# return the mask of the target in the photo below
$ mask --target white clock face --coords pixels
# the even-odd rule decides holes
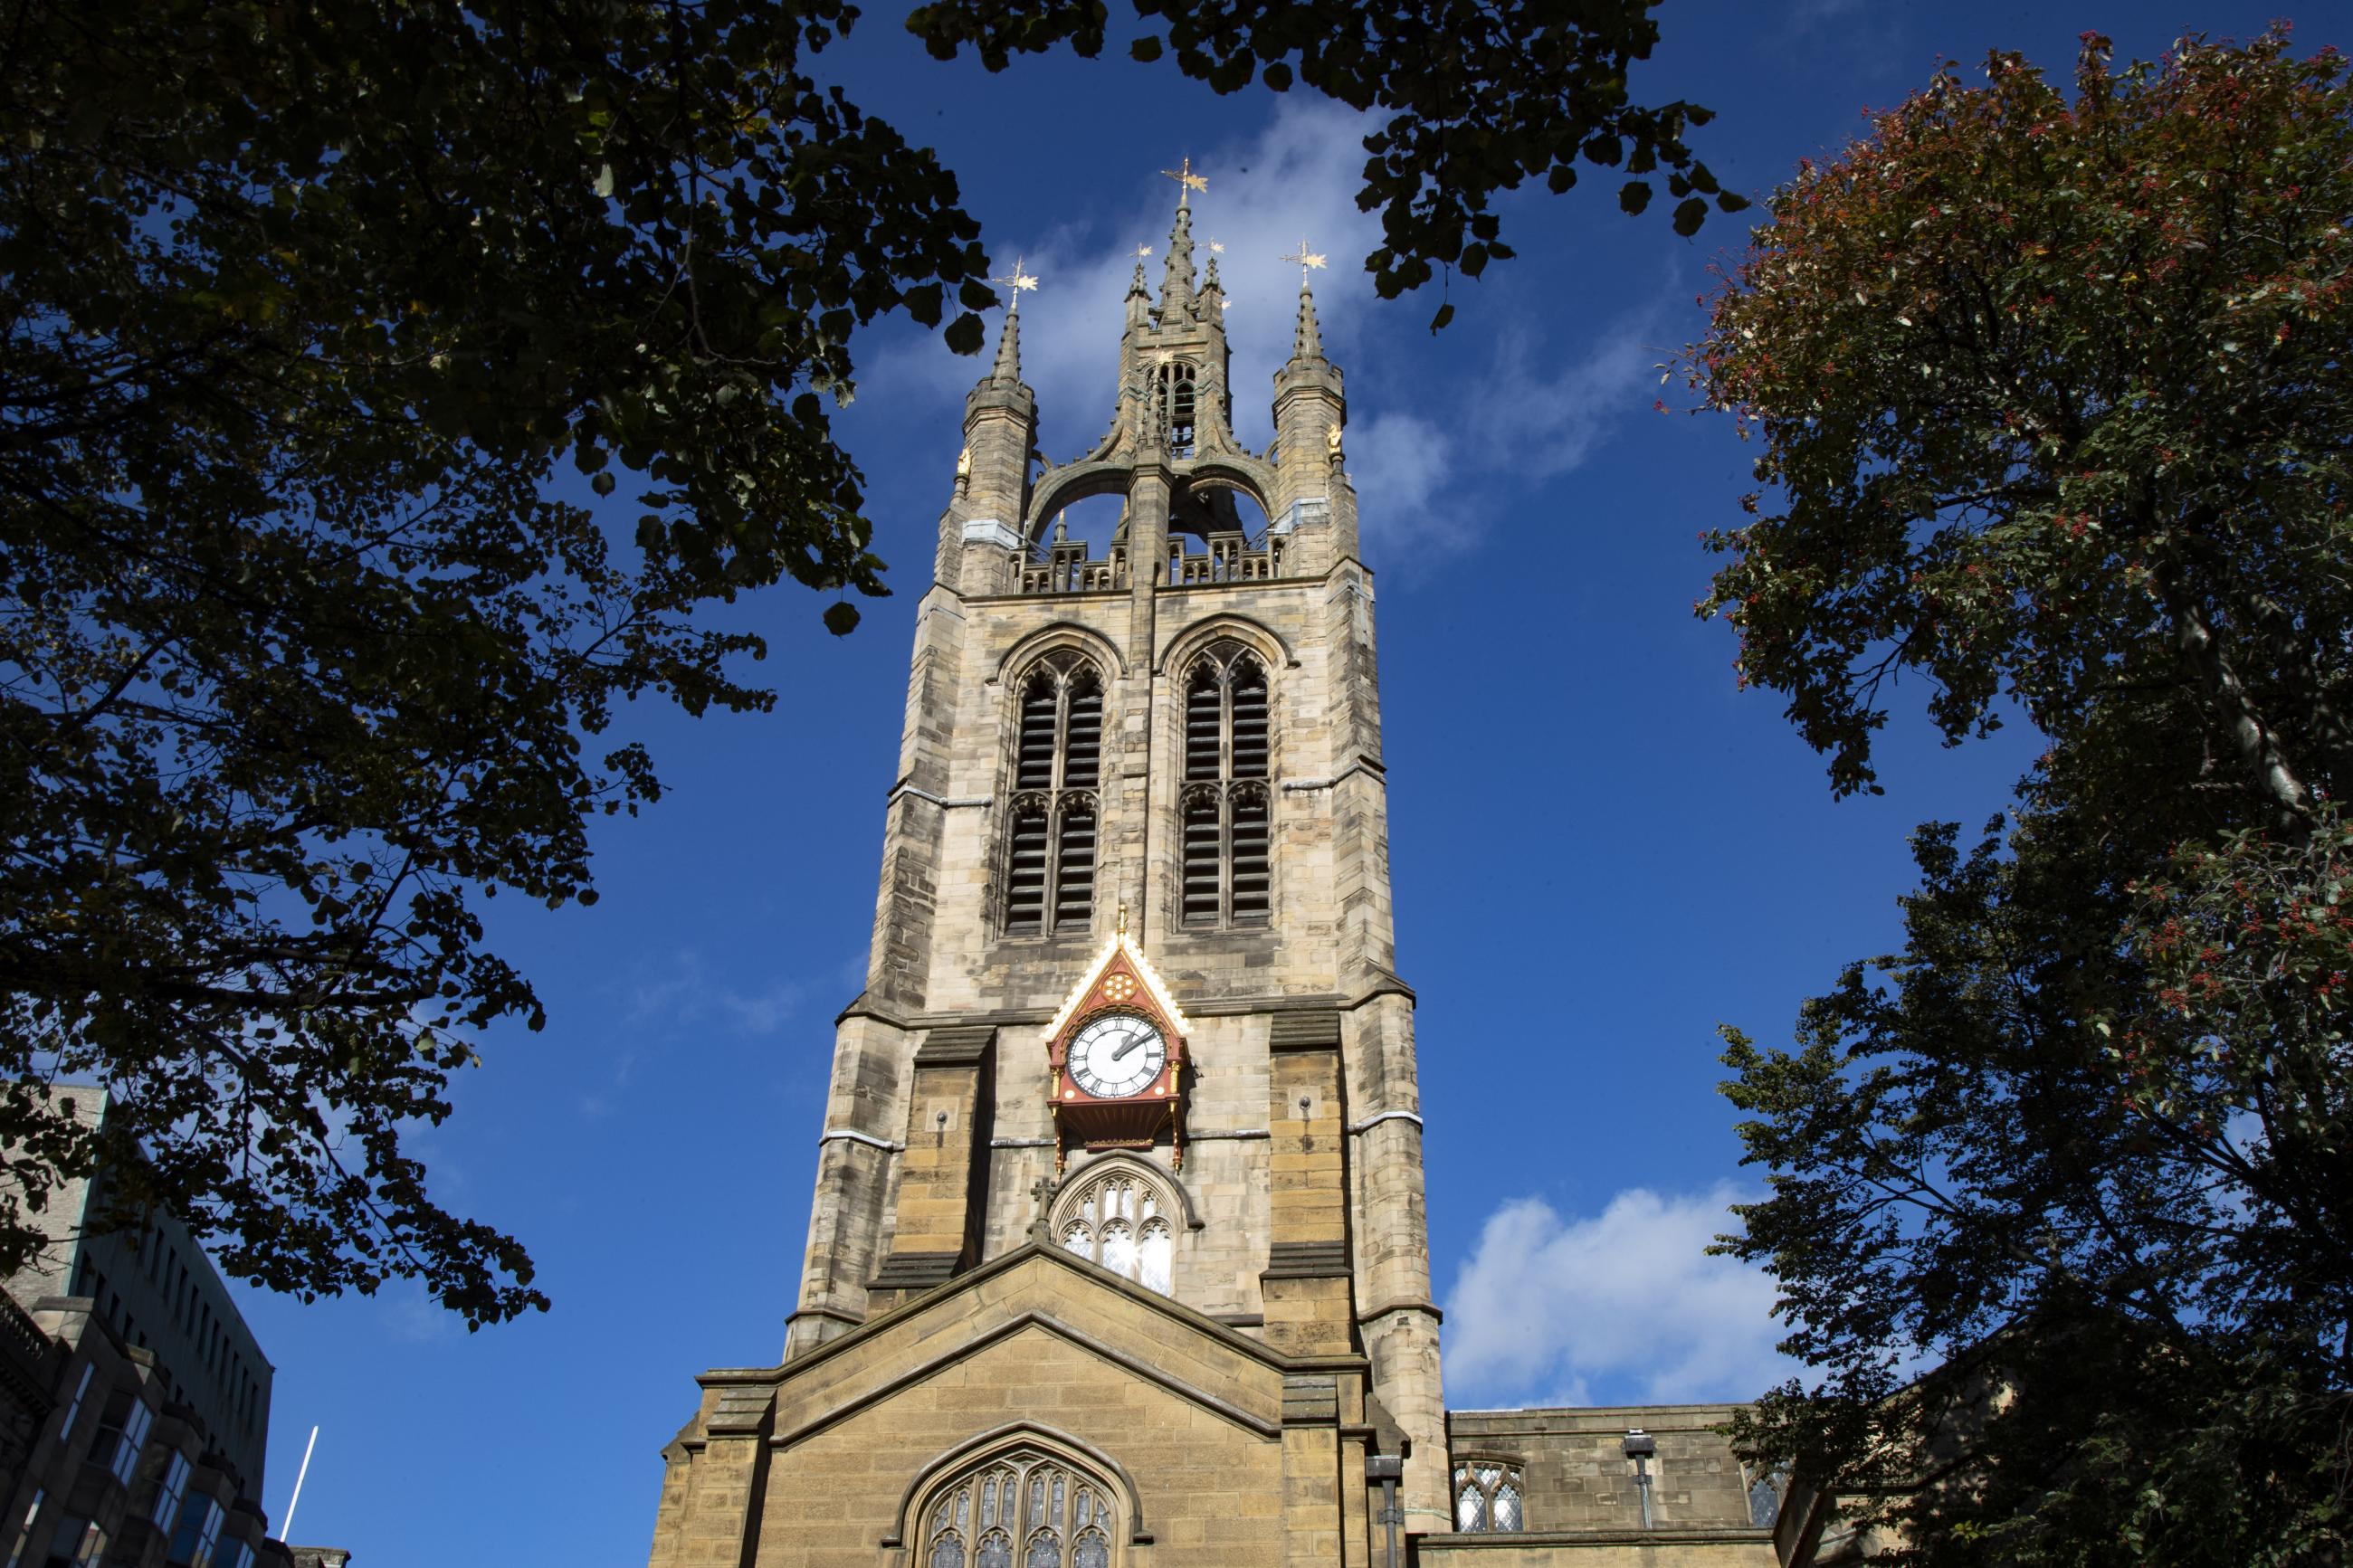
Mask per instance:
[[[1067,1066],[1073,1082],[1090,1094],[1101,1099],[1124,1099],[1145,1090],[1159,1076],[1166,1062],[1167,1047],[1159,1031],[1140,1016],[1116,1014],[1101,1016],[1082,1026],[1070,1045]]]

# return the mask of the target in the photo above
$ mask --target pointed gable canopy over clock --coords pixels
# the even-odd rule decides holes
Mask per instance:
[[[1123,930],[1105,942],[1041,1035],[1049,1044],[1056,1040],[1092,1001],[1096,1005],[1135,1005],[1134,994],[1115,995],[1117,976],[1131,973],[1142,988],[1150,1010],[1156,1010],[1177,1037],[1189,1035],[1191,1027],[1164,983],[1134,941]]]

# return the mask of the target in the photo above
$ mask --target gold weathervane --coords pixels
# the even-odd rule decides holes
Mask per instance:
[[[1008,313],[1018,312],[1019,296],[1024,291],[1035,291],[1039,286],[1039,278],[1026,273],[1024,263],[1027,258],[1018,258],[1010,276],[993,276],[987,281],[1007,288],[1012,292]]]
[[[1180,206],[1187,205],[1190,192],[1196,190],[1206,192],[1208,186],[1206,177],[1193,174],[1190,169],[1189,157],[1186,157],[1178,171],[1161,171],[1163,175],[1178,183],[1180,189]]]
[[[1328,258],[1309,248],[1307,240],[1303,236],[1296,253],[1277,258],[1282,261],[1296,264],[1302,268],[1302,281],[1303,292],[1307,287],[1309,271],[1325,268]]]

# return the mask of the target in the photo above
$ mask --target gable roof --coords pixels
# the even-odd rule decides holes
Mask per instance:
[[[1192,1029],[1164,983],[1132,937],[1121,931],[1105,942],[1040,1036],[1049,1043],[1058,1037],[1105,973],[1122,957],[1142,981],[1153,1001],[1179,1035],[1189,1035]]]

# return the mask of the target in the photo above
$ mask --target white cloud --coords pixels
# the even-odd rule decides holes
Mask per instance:
[[[798,982],[783,981],[750,993],[712,981],[700,954],[691,950],[676,951],[666,973],[640,977],[629,989],[624,1021],[634,1028],[648,1026],[675,1029],[719,1018],[742,1034],[771,1035],[797,1013],[809,988]]]
[[[1567,472],[1582,463],[1610,421],[1647,405],[1642,394],[1654,381],[1661,350],[1644,343],[1658,316],[1655,309],[1620,322],[1585,354],[1549,377],[1530,365],[1525,339],[1506,335],[1480,404],[1481,459],[1487,465],[1509,465],[1525,479],[1545,479]]]
[[[1488,1218],[1473,1255],[1460,1271],[1448,1299],[1444,1372],[1451,1404],[1499,1405],[1609,1403],[1672,1403],[1753,1398],[1798,1369],[1772,1350],[1781,1328],[1769,1315],[1776,1296],[1769,1278],[1736,1260],[1704,1254],[1714,1236],[1736,1227],[1726,1207],[1746,1195],[1728,1183],[1700,1194],[1662,1194],[1641,1187],[1620,1191],[1599,1215],[1567,1220],[1535,1196],[1508,1202]]]
[[[787,979],[750,992],[712,980],[700,953],[682,948],[670,955],[665,971],[641,973],[626,988],[619,1014],[623,1033],[632,1041],[670,1037],[698,1026],[713,1025],[739,1035],[758,1037],[775,1034],[796,1016],[812,988],[806,984]],[[576,1100],[580,1113],[592,1119],[607,1115],[626,1103],[628,1088],[645,1053],[633,1042],[614,1055],[603,1078]]]

